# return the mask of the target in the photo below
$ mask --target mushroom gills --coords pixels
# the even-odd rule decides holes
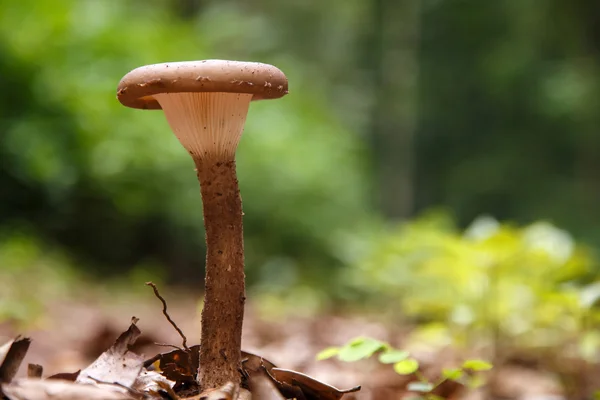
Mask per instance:
[[[164,112],[168,123],[179,141],[194,159],[210,157],[216,159],[233,159],[242,134],[249,106],[252,99],[252,94],[213,92],[188,92],[186,93],[163,93],[154,95]]]

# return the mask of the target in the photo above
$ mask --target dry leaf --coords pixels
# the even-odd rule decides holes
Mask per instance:
[[[56,380],[23,379],[13,381],[11,384],[1,386],[2,391],[8,400],[83,400],[130,400],[134,398],[125,393],[118,391],[113,387],[106,386],[101,387],[75,383],[66,381]]]
[[[195,382],[197,372],[199,365],[199,355],[200,345],[189,346],[189,351],[179,349],[164,353],[159,354],[144,362],[144,367],[149,368],[158,361],[158,369],[166,378],[179,384]],[[246,376],[250,376],[254,373],[261,373],[264,367],[268,371],[276,367],[272,362],[254,354],[243,351],[241,352],[242,360],[242,367]]]
[[[116,384],[129,388],[131,388],[138,377],[143,367],[143,358],[135,353],[130,352],[128,346],[134,343],[141,333],[135,324],[138,320],[134,319],[128,330],[119,336],[115,343],[88,367],[81,371],[75,382],[80,383],[96,384],[98,382]]]
[[[260,374],[253,374],[250,378],[250,384],[252,395],[255,399],[264,400],[285,400],[278,389],[277,389],[270,378],[264,372]]]
[[[359,391],[362,387],[358,386],[353,388],[342,390],[338,389],[299,372],[278,368],[274,368],[270,371],[270,375],[283,393],[289,396],[284,389],[287,385],[300,388],[306,399],[307,400],[340,400],[345,394]]]
[[[170,352],[159,354],[143,363],[146,368],[148,368],[158,360],[158,368],[163,375],[168,379],[179,383],[195,381],[195,377],[198,369],[199,361],[199,345],[196,345],[189,348],[189,351],[183,350],[174,350]]]
[[[27,374],[28,378],[41,378],[43,373],[43,368],[41,365],[35,364],[31,364],[31,362],[28,366]]]
[[[78,377],[81,371],[82,370],[79,370],[73,373],[58,373],[50,376],[46,379],[65,380],[74,382]]]
[[[29,348],[31,341],[29,338],[22,338],[18,337],[0,347],[0,383],[10,383],[15,376]]]
[[[242,351],[242,367],[248,375],[255,373],[263,374],[263,368],[270,372],[274,368],[276,368],[276,365],[266,359],[262,357],[248,352]]]

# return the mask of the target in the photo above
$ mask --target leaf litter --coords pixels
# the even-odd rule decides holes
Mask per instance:
[[[139,318],[133,317],[127,330],[120,334],[112,345],[87,367],[75,372],[63,372],[43,378],[43,365],[29,364],[27,368],[27,378],[14,379],[23,361],[31,343],[31,339],[18,337],[0,346],[0,399],[5,400],[45,400],[64,399],[147,400],[156,399],[179,400],[185,399],[192,400],[339,400],[346,394],[360,390],[360,386],[341,390],[299,372],[279,368],[267,359],[255,354],[242,351],[241,384],[228,383],[219,388],[212,388],[202,391],[196,379],[196,373],[199,367],[199,344],[188,347],[185,335],[167,313],[167,304],[153,283],[148,282],[163,305],[163,314],[184,341],[182,347],[167,344],[175,350],[158,354],[147,359],[130,349],[142,333],[137,324]]]
[[[16,336],[16,331],[8,330],[4,346],[0,340],[0,369],[5,380],[0,384],[0,400],[88,399],[245,400],[312,400],[316,399],[369,400],[416,397],[419,379],[415,374],[400,376],[387,364],[378,363],[375,358],[349,363],[338,360],[317,361],[316,354],[329,346],[347,341],[353,337],[376,337],[397,345],[397,339],[406,335],[363,317],[343,317],[332,315],[314,318],[300,317],[267,321],[255,317],[247,320],[249,335],[246,340],[253,352],[242,351],[241,385],[227,384],[220,388],[202,391],[195,380],[200,345],[157,344],[176,340],[173,318],[167,318],[169,325],[151,317],[157,311],[145,303],[135,305],[128,312],[122,303],[106,305],[107,316],[98,319],[98,303],[95,297],[94,305],[79,302],[59,303],[51,309],[59,327],[55,335],[44,334],[42,341]],[[534,395],[565,399],[563,392],[553,376],[522,365],[508,362],[498,368],[484,389],[466,393],[463,386],[453,381],[445,381],[432,392],[432,398],[481,400],[492,395],[509,399],[523,398]],[[443,373],[453,375],[450,367],[460,365],[463,357],[450,347],[432,351],[418,348],[409,349],[419,360],[422,375],[437,380],[442,367],[448,367]],[[126,331],[116,328],[127,315],[140,312],[153,327],[141,335],[136,318]],[[175,303],[174,309],[187,329],[193,329],[194,318],[188,318],[195,310],[186,302]],[[390,363],[405,359],[407,354],[384,349],[380,356]],[[259,354],[284,360],[293,368],[306,374],[281,368]],[[361,391],[355,392],[359,388],[339,389],[309,376],[318,376],[339,387],[349,387],[355,382],[365,383]],[[124,367],[117,363],[131,356],[131,368],[126,370],[127,380],[118,370]],[[467,366],[474,369],[485,369],[489,366],[472,359]],[[367,340],[354,342],[355,350],[362,352]],[[86,321],[73,330],[72,320]],[[80,343],[77,352],[70,350],[75,340]],[[175,328],[178,336],[185,340],[183,330]],[[326,359],[338,353],[329,349]],[[131,378],[136,370],[140,371],[131,385]],[[165,300],[162,313],[168,315]],[[35,363],[24,364],[28,356]],[[171,347],[167,352],[160,347]],[[100,327],[94,322],[103,321]],[[54,353],[59,355],[57,364]]]

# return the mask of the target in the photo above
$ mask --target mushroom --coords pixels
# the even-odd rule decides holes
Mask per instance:
[[[205,288],[205,296],[201,325],[200,364],[197,377],[202,389],[217,388],[229,382],[240,383],[241,340],[245,298],[245,287],[242,206],[236,173],[235,155],[251,100],[280,98],[288,93],[288,82],[283,72],[273,66],[260,63],[217,60],[205,60],[157,64],[140,67],[126,74],[118,85],[117,98],[124,106],[142,109],[162,109],[173,132],[194,161],[201,190],[207,246]]]

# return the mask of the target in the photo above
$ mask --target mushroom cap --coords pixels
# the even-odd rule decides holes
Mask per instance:
[[[173,62],[149,65],[137,68],[131,71],[122,78],[118,86],[117,93],[118,100],[127,107],[143,109],[162,109],[154,95],[164,93],[209,92],[242,93],[254,95],[252,100],[273,99],[280,98],[288,93],[288,82],[283,72],[274,66],[262,63],[219,60],[204,60],[200,61]]]

